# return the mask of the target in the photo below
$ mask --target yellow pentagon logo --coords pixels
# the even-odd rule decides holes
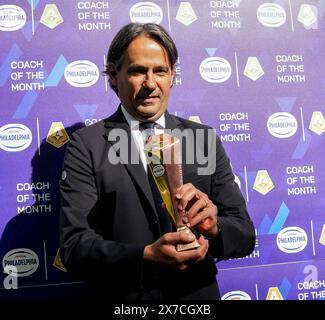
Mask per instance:
[[[282,295],[278,287],[270,287],[267,294],[266,300],[284,300]]]
[[[62,147],[65,144],[69,141],[69,137],[62,123],[63,122],[53,122],[49,130],[46,141],[55,147],[58,148]]]
[[[244,72],[244,75],[254,81],[255,81],[264,75],[264,71],[257,58],[258,57],[248,57]]]
[[[320,244],[325,245],[325,225],[324,223],[321,234],[319,241]]]
[[[186,26],[188,26],[198,19],[192,7],[190,2],[181,2],[175,19]]]
[[[40,22],[44,25],[50,28],[50,29],[54,29],[56,27],[64,21],[56,5],[57,4],[47,4],[45,7],[41,17]]]
[[[320,111],[317,111],[313,112],[309,127],[309,129],[319,135],[321,135],[325,130],[325,120],[322,113]]]
[[[58,249],[53,263],[53,266],[59,269],[64,272],[67,272],[67,270],[63,263],[62,262],[60,254],[60,249]]]
[[[265,195],[269,192],[274,188],[274,185],[267,171],[268,170],[259,170],[257,173],[254,184],[253,189],[262,194]]]

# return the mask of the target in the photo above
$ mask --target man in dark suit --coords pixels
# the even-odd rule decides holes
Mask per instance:
[[[217,270],[213,258],[224,259],[246,256],[252,252],[255,242],[254,226],[247,212],[245,202],[236,183],[226,154],[217,136],[210,140],[212,128],[170,115],[167,111],[168,100],[175,72],[174,67],[177,60],[177,50],[173,41],[163,28],[154,24],[129,24],[121,29],[112,41],[108,54],[106,71],[112,88],[121,100],[121,104],[113,115],[97,124],[78,130],[73,134],[66,153],[61,182],[62,208],[61,217],[61,256],[67,269],[81,274],[89,284],[89,292],[94,298],[97,294],[103,298],[136,300],[153,299],[220,299],[216,276]],[[155,134],[177,129],[181,133],[191,131],[193,139],[186,139],[182,146],[184,156],[189,150],[196,155],[194,161],[183,160],[184,183],[175,196],[180,212],[187,211],[187,224],[196,234],[200,246],[196,249],[178,252],[175,245],[193,242],[194,235],[177,232],[172,224],[166,229],[161,212],[165,210],[157,201],[147,175],[147,164],[143,149],[144,145],[141,129],[143,123],[154,124]],[[199,156],[207,159],[208,165],[204,169]],[[204,132],[198,142],[197,131]]]

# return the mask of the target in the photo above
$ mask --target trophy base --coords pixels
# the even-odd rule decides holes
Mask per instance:
[[[198,248],[200,245],[196,239],[193,242],[184,244],[177,244],[176,249],[178,252],[181,251],[190,250]],[[177,228],[178,233],[179,232],[183,232],[191,234],[193,234],[191,230],[186,226],[185,226]]]

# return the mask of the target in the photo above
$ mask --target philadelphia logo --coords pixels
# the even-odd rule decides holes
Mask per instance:
[[[163,12],[161,8],[156,4],[152,2],[139,2],[134,5],[130,8],[129,15],[131,21],[135,23],[153,23],[160,24],[163,18]]]
[[[8,266],[14,266],[17,270],[17,274],[11,274],[14,276],[24,277],[33,274],[38,268],[39,264],[39,260],[37,254],[33,251],[29,249],[25,248],[18,248],[20,249],[15,249],[8,252],[6,254],[3,258],[2,262],[3,270]]]
[[[200,65],[199,69],[201,77],[208,82],[213,83],[221,83],[226,81],[230,78],[232,71],[231,66],[228,61],[220,57],[211,57],[203,60]]]
[[[29,128],[21,124],[8,124],[0,128],[0,148],[6,151],[12,152],[16,152],[21,151],[29,147],[32,141],[32,134]]]
[[[230,291],[232,292],[228,292],[222,296],[221,300],[251,300],[251,298],[246,292],[242,291]]]
[[[257,18],[259,22],[263,25],[267,27],[279,27],[285,23],[286,21],[286,13],[284,9],[279,5],[275,3],[265,3],[261,5],[260,5],[257,10]]]
[[[86,60],[77,60],[67,65],[64,71],[64,75],[67,82],[71,85],[75,87],[88,87],[94,85],[98,81],[99,77],[99,70],[97,66],[93,62]]]
[[[25,11],[20,7],[15,5],[3,5],[1,6],[0,7],[0,31],[15,31],[20,29],[25,25],[26,21],[27,20]]]
[[[301,251],[306,247],[308,240],[307,234],[306,233],[302,228],[298,227],[288,227],[283,229],[278,233],[277,240],[276,238],[278,248],[282,251],[286,253],[296,253]]]
[[[273,114],[268,118],[267,123],[267,128],[270,134],[278,138],[288,138],[292,136],[296,133],[298,127],[296,118],[291,114],[286,112],[279,112]]]

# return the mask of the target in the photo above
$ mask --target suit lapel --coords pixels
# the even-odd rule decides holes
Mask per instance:
[[[117,156],[121,161],[121,162],[126,168],[132,179],[137,185],[147,199],[155,213],[156,217],[158,217],[156,211],[153,197],[150,188],[146,173],[144,169],[137,150],[137,147],[132,137],[130,128],[125,119],[120,106],[117,111],[110,117],[104,120],[105,122],[105,127],[107,130],[106,141],[111,144],[111,146],[115,151]],[[113,129],[118,129],[122,130],[123,137],[127,138],[126,144],[125,142],[124,145],[127,149],[127,156],[125,157],[122,153],[119,147],[120,145],[111,141],[107,138]],[[136,159],[136,163],[131,162],[132,159]]]
[[[137,185],[147,199],[156,215],[156,219],[158,216],[155,207],[154,201],[148,180],[142,162],[138,160],[139,163],[131,163],[132,158],[131,154],[133,151],[133,157],[139,160],[139,157],[136,145],[132,137],[130,129],[122,112],[120,106],[117,111],[111,116],[105,120],[105,127],[107,131],[106,140],[111,146],[115,150],[116,154],[126,168],[132,179]],[[108,136],[113,129],[121,129],[127,140],[128,155],[125,159],[120,151],[118,144],[116,144],[108,139]],[[178,129],[182,131],[184,128],[183,124],[175,117],[166,112],[165,115],[165,122],[166,128],[171,130]],[[185,158],[186,151],[186,147],[185,143],[182,144],[183,164],[183,176],[185,182],[187,173],[187,167],[184,162]]]

